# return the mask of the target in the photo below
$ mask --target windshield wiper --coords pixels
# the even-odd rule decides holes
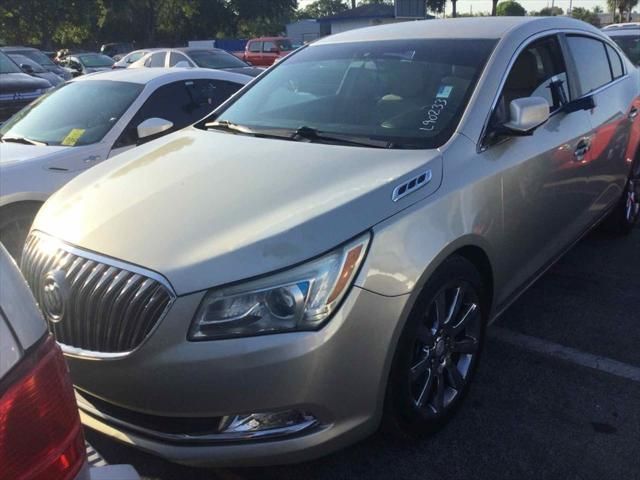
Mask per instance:
[[[47,146],[49,143],[34,140],[23,137],[14,137],[2,136],[0,139],[3,143],[11,142],[29,145],[42,146]]]
[[[364,146],[378,148],[383,148],[387,149],[397,147],[394,143],[384,140],[378,140],[361,136],[338,134],[328,134],[311,127],[303,126],[296,130],[291,138],[294,140],[305,139],[312,142],[316,141],[348,145]]]
[[[236,124],[226,120],[219,121],[208,122],[203,126],[208,129],[216,129],[230,131],[236,133],[251,135],[255,135],[254,131],[247,127],[242,125]]]

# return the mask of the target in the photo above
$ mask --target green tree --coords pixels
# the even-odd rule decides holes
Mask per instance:
[[[500,2],[497,6],[496,11],[497,16],[526,16],[526,11],[522,5],[517,2],[512,0]]]
[[[344,11],[349,8],[343,0],[316,0],[308,5],[300,11],[298,16],[301,18],[318,18],[335,15]]]
[[[559,16],[564,15],[564,12],[562,8],[555,6],[553,7],[548,7],[542,8],[538,13],[537,11],[536,16]]]
[[[623,22],[627,19],[631,12],[638,4],[640,0],[607,0],[608,9],[614,13],[614,21],[616,21],[616,14],[615,9],[617,9],[619,13],[617,20]]]
[[[588,9],[580,7],[574,7],[571,12],[572,17],[586,22],[598,27],[600,26],[600,20],[596,12],[588,10]]]

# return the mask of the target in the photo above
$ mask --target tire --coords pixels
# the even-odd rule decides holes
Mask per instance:
[[[390,373],[384,406],[383,429],[399,438],[412,439],[434,433],[441,429],[457,411],[469,389],[481,354],[487,315],[485,289],[479,272],[468,260],[459,256],[451,256],[437,269],[422,291],[409,317],[399,340]]]
[[[0,210],[0,243],[2,243],[17,263],[19,263],[25,241],[31,226],[41,204],[30,202],[6,206]]]
[[[629,235],[640,221],[640,156],[639,154],[632,168],[622,196],[617,205],[606,220],[604,224],[605,229],[616,234]]]

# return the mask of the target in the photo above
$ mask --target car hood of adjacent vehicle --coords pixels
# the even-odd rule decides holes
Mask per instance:
[[[41,146],[21,144],[19,143],[8,142],[4,143],[0,143],[0,167],[6,168],[14,164],[30,161],[55,160],[64,156],[67,152],[73,148],[68,146]]]
[[[28,75],[24,73],[9,73],[0,75],[0,94],[4,93],[9,94],[24,92],[32,92],[39,89],[46,89],[51,87],[51,85],[48,81]]]
[[[76,246],[153,270],[165,276],[180,295],[272,272],[307,260],[333,248],[435,191],[442,180],[442,157],[438,151],[376,149],[259,138],[189,128],[117,156],[82,174],[51,197],[40,211],[33,228]],[[392,202],[392,190],[400,183],[424,172],[426,168],[432,169],[433,179],[428,184],[397,202]]]

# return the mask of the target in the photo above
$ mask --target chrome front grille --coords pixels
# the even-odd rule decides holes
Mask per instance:
[[[41,234],[36,233],[29,236],[24,247],[21,268],[26,279],[58,342],[82,353],[125,354],[139,346],[158,323],[173,300],[174,295],[166,281],[157,274],[71,247]]]

